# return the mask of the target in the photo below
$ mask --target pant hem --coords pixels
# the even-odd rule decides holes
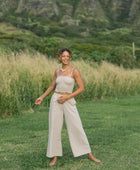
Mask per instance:
[[[90,151],[82,153],[81,153],[77,155],[74,155],[74,157],[78,157],[92,152]]]
[[[50,156],[47,155],[45,156],[51,158],[55,156],[64,156],[62,155],[58,155],[60,154],[56,155],[58,154]]]

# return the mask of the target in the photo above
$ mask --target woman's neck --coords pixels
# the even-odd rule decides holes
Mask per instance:
[[[68,64],[66,65],[62,64],[62,68],[65,69],[69,67],[71,66]]]

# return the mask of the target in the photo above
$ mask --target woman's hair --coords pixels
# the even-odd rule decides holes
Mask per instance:
[[[72,57],[72,52],[67,48],[62,48],[64,49],[60,49],[58,53],[58,59],[61,64],[61,61],[60,57],[63,52],[66,51],[69,53],[70,57]]]
[[[71,58],[72,56],[72,52],[67,48],[62,48],[64,49],[60,49],[58,55],[59,58],[61,54],[65,51],[67,51],[69,54]]]

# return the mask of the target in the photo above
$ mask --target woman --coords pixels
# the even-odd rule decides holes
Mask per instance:
[[[88,157],[92,160],[96,161],[97,162],[101,162],[101,161],[97,159],[92,155],[90,147],[85,133],[83,129],[82,125],[76,106],[76,102],[74,98],[72,98],[78,95],[84,91],[84,86],[79,72],[78,69],[70,65],[70,61],[72,57],[71,51],[69,49],[65,48],[59,51],[59,60],[62,64],[62,68],[55,71],[52,83],[50,87],[46,90],[47,91],[36,100],[35,104],[40,104],[44,98],[48,95],[55,89],[55,91],[51,99],[49,115],[49,132],[48,147],[46,156],[49,157],[53,157],[52,161],[50,162],[50,166],[54,165],[55,164],[57,160],[57,156],[62,156],[62,155],[61,132],[63,123],[63,117],[65,117],[66,124],[70,141],[70,143],[74,157],[80,156],[81,155],[88,154]],[[78,86],[78,88],[75,92],[71,92],[73,91],[74,84],[76,80],[76,82]]]

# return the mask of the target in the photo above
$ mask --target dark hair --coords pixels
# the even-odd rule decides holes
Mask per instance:
[[[72,57],[72,53],[68,48],[64,48],[60,50],[59,51],[58,56],[59,58],[61,54],[65,51],[67,51],[69,53],[70,57]]]

